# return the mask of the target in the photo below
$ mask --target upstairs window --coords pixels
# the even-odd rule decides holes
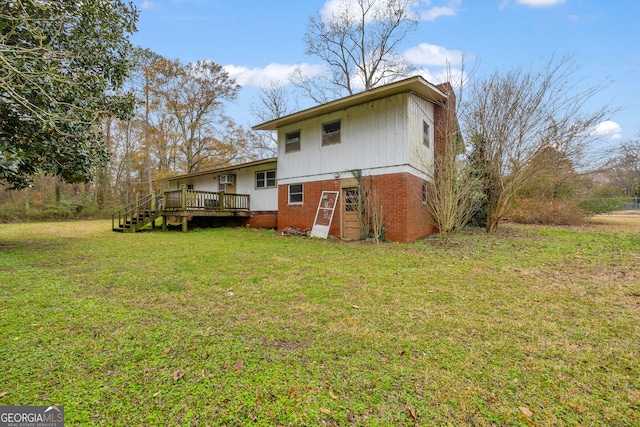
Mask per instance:
[[[271,188],[276,187],[276,170],[271,170],[267,171],[256,172],[256,188],[258,189]]]
[[[300,151],[300,131],[295,132],[285,134],[285,153]]]
[[[341,128],[341,122],[339,121],[328,123],[323,125],[322,142],[322,146],[337,144],[341,142],[341,136],[340,138]]]
[[[423,119],[423,143],[428,149],[430,146],[430,128],[429,124],[425,121]]]

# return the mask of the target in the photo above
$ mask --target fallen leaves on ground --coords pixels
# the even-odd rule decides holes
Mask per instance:
[[[533,415],[532,411],[526,407],[520,406],[522,407],[519,407],[520,412],[527,417],[532,417]]]
[[[417,419],[416,411],[411,408],[407,408],[407,411],[412,419],[415,420]]]

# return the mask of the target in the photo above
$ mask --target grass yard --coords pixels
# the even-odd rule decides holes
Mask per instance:
[[[603,223],[572,229],[504,225],[494,237],[478,231],[461,235],[446,249],[431,238],[411,245],[354,243],[276,236],[273,231],[249,229],[215,229],[178,232],[112,233],[110,221],[0,225],[0,405],[64,405],[66,425],[385,426],[489,426],[640,426],[640,229]]]

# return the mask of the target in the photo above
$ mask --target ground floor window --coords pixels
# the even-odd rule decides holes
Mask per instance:
[[[428,185],[427,181],[423,181],[422,184],[422,202],[426,204],[427,202],[428,196],[427,185]]]
[[[270,171],[266,171],[256,172],[256,188],[258,189],[267,188],[271,188],[276,186],[276,173],[275,169]]]
[[[288,187],[288,196],[289,204],[303,204],[303,184],[290,184]]]

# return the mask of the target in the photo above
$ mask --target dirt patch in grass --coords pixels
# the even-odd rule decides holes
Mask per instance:
[[[640,233],[640,211],[621,211],[613,214],[605,215],[600,215],[592,217],[589,220],[590,225],[598,229],[605,231],[627,231],[633,233]]]

